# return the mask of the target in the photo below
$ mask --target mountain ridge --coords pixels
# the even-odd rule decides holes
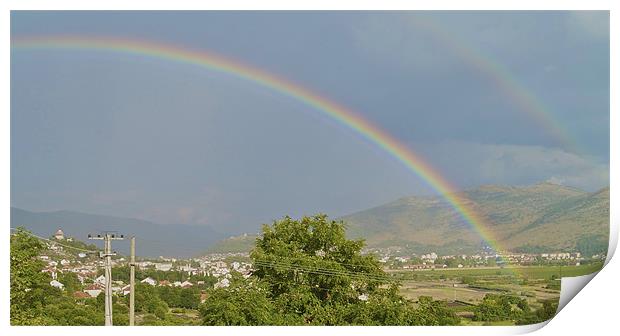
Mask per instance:
[[[587,237],[594,239],[607,239],[609,227],[609,186],[593,192],[588,192],[572,187],[546,182],[536,184],[523,186],[497,185],[486,185],[457,192],[451,195],[460,199],[484,218],[485,229],[490,231],[498,240],[493,244],[510,251],[526,251],[533,247],[549,251],[575,250],[580,239]],[[406,196],[384,204],[337,218],[347,225],[349,238],[365,238],[368,247],[403,246],[416,253],[426,253],[432,250],[445,253],[472,252],[487,244],[473,228],[440,196]],[[226,241],[220,241],[218,245],[227,250]],[[229,240],[239,247],[239,240]],[[253,239],[257,236],[250,234]]]
[[[10,222],[12,228],[23,227],[38,235],[45,237],[51,236],[58,228],[62,228],[66,235],[74,237],[80,240],[86,240],[88,234],[96,234],[103,231],[115,231],[128,237],[136,235],[137,255],[146,257],[169,256],[179,256],[188,257],[197,255],[207,247],[226,236],[206,226],[190,225],[181,224],[177,225],[156,223],[141,219],[85,213],[79,211],[61,210],[37,212],[11,207],[11,217]],[[114,248],[126,255],[129,251],[128,242],[115,242]],[[97,246],[102,244],[98,241],[94,241]]]
[[[557,251],[572,250],[586,237],[598,245],[605,243],[609,233],[609,186],[593,192],[582,191],[576,188],[545,182],[526,186],[486,185],[457,192],[451,195],[461,200],[485,220],[475,225],[483,225],[497,240],[492,244],[510,251],[525,251],[533,247],[539,250]],[[415,253],[433,251],[447,253],[463,253],[475,251],[488,244],[468,222],[440,196],[408,196],[374,207],[336,218],[345,222],[349,238],[365,238],[368,247],[403,246]],[[11,227],[23,226],[41,236],[49,236],[59,227],[66,229],[66,233],[84,239],[88,233],[96,233],[104,229],[138,237],[138,250],[145,256],[194,256],[204,252],[248,252],[257,234],[230,237],[205,226],[159,224],[140,219],[82,213],[78,211],[60,210],[48,212],[33,212],[11,207]],[[125,252],[128,248],[118,244]]]

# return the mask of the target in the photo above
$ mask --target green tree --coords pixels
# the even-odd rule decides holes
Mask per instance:
[[[221,288],[211,291],[210,296],[201,308],[203,323],[209,325],[276,325],[280,324],[295,325],[307,324],[324,325],[377,325],[448,324],[458,324],[458,318],[439,303],[435,302],[415,308],[412,302],[398,294],[398,284],[385,274],[375,256],[360,254],[365,242],[361,240],[348,240],[345,235],[345,226],[343,222],[330,220],[324,214],[295,220],[286,217],[269,225],[264,225],[251,254],[254,271],[252,277],[243,281],[234,280],[228,288]]]
[[[254,278],[254,281],[246,281],[238,279],[234,279],[229,288],[219,288],[211,291],[210,296],[205,304],[200,307],[200,310],[204,325],[277,325],[282,319],[278,314],[277,308],[269,298],[269,294],[266,284]]]
[[[64,284],[66,292],[69,295],[73,295],[74,292],[80,289],[80,283],[76,274],[72,272],[65,272],[60,274],[59,273],[58,280],[63,284]]]
[[[73,273],[59,274],[59,280],[68,287],[64,292],[49,285],[51,278],[41,271],[45,265],[36,258],[43,252],[45,246],[39,240],[23,229],[18,229],[16,233],[11,236],[11,288],[10,317],[12,325],[103,325],[103,314],[100,314],[93,299],[86,300],[84,305],[77,305],[72,295],[78,281]]]
[[[526,299],[511,295],[486,294],[483,300],[474,310],[474,320],[481,321],[490,321],[519,320],[531,312]]]
[[[200,293],[196,290],[192,288],[187,289],[181,289],[179,296],[179,304],[175,307],[179,307],[191,309],[197,309],[200,304]]]
[[[10,320],[12,325],[34,325],[44,321],[39,320],[40,310],[42,307],[40,300],[41,295],[45,290],[44,285],[46,281],[46,275],[40,272],[44,265],[37,257],[45,246],[37,239],[31,236],[28,232],[21,228],[15,233],[11,235],[10,244]]]
[[[557,311],[558,305],[558,300],[544,300],[540,308],[533,312],[529,312],[520,318],[516,323],[522,325],[529,324],[533,324],[543,322],[548,320],[554,317]]]
[[[374,256],[360,254],[365,242],[361,240],[347,240],[345,236],[345,227],[342,222],[330,221],[324,214],[312,217],[304,217],[299,221],[286,217],[270,226],[263,226],[263,234],[257,238],[256,246],[251,254],[256,276],[268,283],[274,297],[291,292],[293,288],[304,287],[320,300],[348,300],[359,295],[377,290],[378,286],[386,283],[386,275],[381,268],[379,262]]]

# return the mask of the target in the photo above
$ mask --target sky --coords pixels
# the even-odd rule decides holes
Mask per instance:
[[[547,181],[593,191],[609,185],[609,12],[101,12],[60,11],[38,12],[11,11],[11,37],[52,36],[110,37],[156,42],[199,51],[210,51],[291,81],[349,109],[386,132],[423,158],[459,190],[486,184],[525,185]],[[412,195],[430,195],[436,192],[394,158],[368,140],[303,103],[281,93],[228,74],[144,56],[92,50],[47,49],[11,51],[11,206],[37,211],[68,210],[145,219],[160,223],[208,225],[224,233],[256,232],[261,224],[286,215],[299,216],[321,212],[337,217]],[[540,108],[534,112],[520,97],[524,94]]]

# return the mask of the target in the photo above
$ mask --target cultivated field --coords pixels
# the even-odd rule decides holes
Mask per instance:
[[[498,294],[508,294],[526,298],[532,308],[539,308],[544,300],[559,300],[560,292],[560,278],[578,276],[592,273],[601,269],[602,263],[579,266],[543,266],[492,268],[471,268],[431,270],[387,271],[389,273],[402,279],[401,293],[416,302],[420,296],[431,296],[435,299],[447,301],[449,306],[462,318],[464,325],[476,325],[481,323],[471,320],[473,308],[483,300],[484,296],[491,293]],[[494,324],[501,325],[512,324],[510,321],[494,322]]]

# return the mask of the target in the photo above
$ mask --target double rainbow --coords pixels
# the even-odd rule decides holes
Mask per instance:
[[[503,65],[487,55],[459,36],[457,32],[447,29],[438,22],[430,17],[411,17],[410,22],[415,26],[429,35],[477,71],[477,73],[487,78],[497,90],[517,106],[519,110],[535,121],[536,125],[545,130],[546,134],[567,150],[580,153],[584,151],[566,129],[558,122],[553,112],[546,104],[523,85],[517,81],[516,77]]]
[[[459,197],[454,188],[440,173],[421,157],[388,133],[371,123],[360,115],[303,87],[283,78],[214,53],[202,51],[194,51],[166,44],[147,42],[146,41],[99,37],[95,38],[61,36],[55,37],[46,36],[44,37],[27,37],[14,38],[11,43],[12,49],[16,50],[63,49],[113,52],[144,57],[149,57],[203,68],[228,74],[273,90],[307,105],[352,130],[383,150],[424,181],[429,186],[441,195],[445,200],[476,232],[490,247],[497,251],[501,251],[493,234],[484,218],[475,212],[466,199]]]

